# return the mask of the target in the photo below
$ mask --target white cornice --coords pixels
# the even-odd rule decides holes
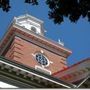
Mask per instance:
[[[29,19],[34,21],[40,24],[41,24],[45,23],[43,21],[32,16],[28,14],[24,14],[26,15],[22,15],[17,17],[15,17],[16,22],[17,20],[28,19]]]
[[[59,85],[61,85],[67,88],[72,88],[69,86],[64,84],[53,80],[48,78],[49,77],[45,77],[35,73],[31,71],[29,71],[25,69],[19,67],[8,63],[0,60],[0,63],[7,65],[14,68],[18,69],[27,73],[30,74],[34,75],[40,78],[42,78],[48,81],[50,81]],[[72,86],[75,87],[75,85]]]

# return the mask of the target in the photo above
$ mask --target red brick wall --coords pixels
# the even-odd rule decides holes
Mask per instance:
[[[68,66],[64,65],[66,64],[66,60],[65,58],[57,55],[53,53],[38,46],[24,40],[18,37],[15,37],[15,38],[12,43],[9,50],[8,51],[5,56],[6,57],[12,60],[18,61],[19,62],[27,66],[29,66],[35,68],[35,65],[39,65],[33,56],[32,54],[35,54],[35,52],[43,50],[48,59],[54,63],[51,64],[47,67],[45,68],[51,71],[53,73],[54,73],[61,70],[66,67]],[[64,62],[65,64],[63,64]],[[62,60],[63,59],[65,60]]]

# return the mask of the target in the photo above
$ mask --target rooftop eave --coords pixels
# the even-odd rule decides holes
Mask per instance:
[[[55,46],[64,50],[64,52],[65,50],[68,55],[69,55],[73,52],[71,50],[66,48],[57,42],[50,39],[44,36],[30,32],[29,30],[14,23],[13,26],[15,28],[22,30],[22,29],[27,31],[28,34],[31,34],[36,37],[45,41],[46,41],[51,44]]]
[[[4,66],[5,65],[6,66],[7,65],[11,67],[15,68],[26,73],[34,75],[38,77],[38,78],[42,78],[41,81],[43,79],[48,81],[52,83],[54,83],[58,85],[60,85],[67,88],[72,88],[76,87],[74,84],[68,83],[58,79],[46,74],[40,72],[35,70],[36,69],[30,68],[29,68],[17,62],[11,61],[13,60],[8,60],[3,57],[0,57],[0,63],[4,64],[2,65]],[[0,64],[0,65],[1,65],[2,64]]]

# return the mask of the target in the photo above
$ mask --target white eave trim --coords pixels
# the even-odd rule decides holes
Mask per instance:
[[[39,75],[29,71],[18,67],[8,63],[3,61],[0,61],[2,63],[10,66],[23,71],[28,72],[26,73],[32,74],[36,76],[47,80],[57,84],[60,85],[61,85],[67,88],[71,88],[71,87],[63,84],[50,79]],[[77,86],[72,85],[75,87]]]

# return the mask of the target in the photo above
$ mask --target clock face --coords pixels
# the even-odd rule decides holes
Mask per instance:
[[[48,58],[47,60],[46,56],[41,53],[37,53],[36,55],[36,59],[38,62],[39,63],[44,66],[47,66],[49,63]]]

